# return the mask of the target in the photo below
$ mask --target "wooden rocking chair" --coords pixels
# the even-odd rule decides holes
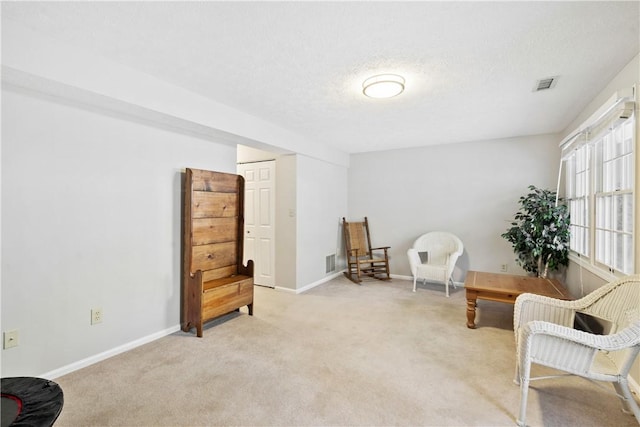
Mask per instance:
[[[347,222],[343,216],[343,229],[345,244],[347,264],[347,271],[344,273],[346,277],[355,283],[359,284],[362,280],[362,276],[367,276],[382,280],[390,280],[388,257],[388,246],[382,247],[372,248],[367,217],[365,217],[363,222]],[[374,256],[373,251],[378,251],[379,255]]]

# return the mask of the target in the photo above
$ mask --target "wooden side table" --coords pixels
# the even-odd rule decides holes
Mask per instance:
[[[560,299],[569,300],[571,298],[567,290],[555,279],[542,278],[530,276],[523,276],[472,271],[468,271],[464,284],[466,292],[467,306],[467,328],[475,328],[476,305],[478,299],[514,304],[517,297],[523,293],[530,293],[547,296]]]

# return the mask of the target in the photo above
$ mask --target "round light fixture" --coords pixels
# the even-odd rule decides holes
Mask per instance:
[[[366,96],[374,98],[391,98],[403,92],[405,82],[404,78],[398,75],[390,74],[380,74],[366,79],[363,83],[363,92]]]

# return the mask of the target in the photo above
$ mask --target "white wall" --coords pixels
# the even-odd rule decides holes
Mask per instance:
[[[278,156],[276,180],[277,185],[276,224],[277,237],[276,248],[276,273],[277,287],[295,290],[298,286],[296,280],[297,265],[296,261],[297,243],[297,220],[296,216],[297,196],[296,169],[297,155]]]
[[[515,256],[509,243],[500,236],[510,225],[510,221],[517,210],[519,197],[527,193],[530,184],[545,188],[555,189],[559,160],[558,138],[555,134],[473,142],[351,155],[349,177],[349,216],[353,221],[368,215],[373,246],[390,246],[390,267],[393,274],[411,276],[406,252],[418,236],[429,231],[444,230],[459,235],[465,247],[463,255],[458,261],[454,276],[454,281],[463,281],[467,270],[499,272],[501,264],[508,264],[509,272],[518,273],[523,271],[515,262]]]
[[[39,375],[178,325],[180,320],[181,220],[181,177],[186,166],[235,173],[236,147],[197,139],[65,105],[11,90],[2,90],[2,315],[2,330],[19,329],[19,346],[2,352],[2,376]],[[102,307],[104,314],[103,324],[90,326],[91,307]]]
[[[332,273],[325,273],[325,260],[327,255],[334,254],[342,250],[342,239],[339,226],[341,217],[347,213],[347,168],[301,155],[297,155],[297,237],[297,289],[318,281]]]

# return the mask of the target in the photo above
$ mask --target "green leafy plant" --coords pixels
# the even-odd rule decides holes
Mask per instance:
[[[519,199],[520,209],[515,215],[510,228],[501,236],[511,243],[516,254],[518,263],[528,272],[541,277],[547,277],[548,272],[557,270],[562,266],[568,265],[568,260],[570,229],[569,228],[570,220],[567,206],[563,204],[556,205],[556,191],[540,189],[530,184],[528,194]]]

